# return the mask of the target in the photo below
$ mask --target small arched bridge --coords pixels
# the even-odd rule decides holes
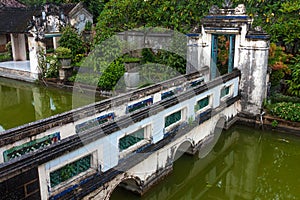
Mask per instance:
[[[234,70],[233,72],[205,83],[203,78],[206,71],[183,76],[152,86],[94,104],[56,116],[3,132],[1,136],[1,170],[0,174],[1,182],[1,187],[6,188],[3,194],[10,198],[15,195],[19,197],[30,198],[34,195],[43,199],[95,198],[108,200],[115,187],[121,183],[125,187],[140,194],[146,192],[151,186],[169,173],[178,152],[188,152],[192,154],[202,147],[205,154],[205,144],[219,135],[219,127],[223,128],[229,125],[239,111],[239,92],[240,70]],[[18,190],[6,186],[15,181]],[[133,179],[137,184],[132,184]]]
[[[223,128],[227,128],[234,123],[238,114],[242,113],[254,116],[259,115],[263,100],[266,96],[268,47],[268,36],[260,31],[250,30],[252,20],[245,13],[242,5],[235,9],[219,9],[203,19],[202,33],[188,35],[187,62],[196,66],[196,72],[180,76],[164,82],[118,96],[58,115],[9,130],[0,133],[0,197],[6,199],[109,199],[116,186],[121,186],[136,193],[143,194],[154,184],[172,171],[174,161],[184,152],[192,154],[198,151],[199,157],[207,157],[213,145],[207,144],[215,144]],[[224,34],[229,40],[229,49],[228,72],[221,76],[217,72],[218,50],[217,46],[219,34]]]

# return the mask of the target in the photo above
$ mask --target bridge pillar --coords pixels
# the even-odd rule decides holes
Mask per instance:
[[[34,37],[28,36],[29,55],[30,61],[30,69],[31,75],[34,79],[38,79],[41,72],[39,64],[39,51],[45,51],[45,44],[39,41],[36,41]]]
[[[241,40],[240,46],[238,52],[238,61],[237,68],[241,70],[241,84],[240,82],[241,100],[242,112],[252,115],[256,115],[261,113],[263,101],[267,96],[267,71],[268,63],[269,41],[269,36],[259,30],[253,31],[248,31],[242,35]]]
[[[192,34],[187,34],[188,38],[187,56],[187,60],[186,73],[189,74],[198,71],[202,70],[205,66],[209,66],[210,64],[210,46],[208,42],[207,43],[207,38],[203,36],[203,34],[194,33]]]
[[[269,39],[270,37],[258,27],[253,29],[252,26],[253,19],[246,14],[245,6],[242,3],[233,9],[229,8],[221,9],[214,5],[210,10],[208,16],[204,17],[200,34],[188,34],[188,57],[187,72],[193,72],[193,70],[199,70],[205,66],[209,66],[210,72],[210,79],[213,79],[221,75],[221,70],[225,71],[220,64],[218,53],[222,50],[218,43],[219,36],[224,35],[228,40],[226,44],[227,56],[228,63],[227,72],[231,72],[234,68],[238,68],[241,72],[240,92],[241,96],[241,112],[254,116],[260,114],[263,102],[266,97],[267,91],[267,71],[268,61]],[[224,58],[221,59],[224,63]]]

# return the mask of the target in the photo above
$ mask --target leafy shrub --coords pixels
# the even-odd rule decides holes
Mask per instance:
[[[294,96],[300,97],[300,55],[299,55],[295,57],[292,62],[293,62],[293,65],[290,66],[291,70],[291,80],[288,80],[286,81],[288,85],[289,86],[288,91],[291,95],[296,95]]]
[[[58,61],[56,56],[47,56],[46,59],[46,68],[43,69],[43,77],[48,78],[57,78],[59,73],[58,71],[59,67]]]
[[[143,64],[148,63],[154,63],[156,62],[156,58],[154,53],[153,53],[151,49],[147,48],[146,48],[142,50],[142,59],[141,61]]]
[[[73,60],[74,65],[80,67],[82,63],[82,61],[85,56],[84,54],[77,54]]]
[[[270,97],[271,102],[274,103],[285,102],[300,103],[300,98],[296,97],[289,96],[278,93],[274,94],[274,95]]]
[[[66,27],[65,29],[64,27],[63,33],[59,41],[59,44],[63,47],[69,48],[71,50],[72,58],[73,60],[77,54],[80,54],[85,53],[85,46],[83,41],[74,28],[70,27]]]
[[[55,54],[57,55],[57,58],[70,58],[72,57],[71,50],[71,49],[64,47],[61,46],[59,47],[55,50]]]
[[[136,57],[130,57],[126,56],[123,58],[123,62],[132,63],[136,63],[141,62],[141,59]]]
[[[83,73],[85,74],[80,74],[74,75],[69,78],[69,81],[74,82],[84,83],[84,84],[96,86],[98,83],[99,78],[100,76],[99,74],[91,73]]]
[[[8,61],[12,60],[12,47],[11,42],[8,42],[5,46],[5,48],[6,52],[0,54],[0,62]]]
[[[119,80],[123,75],[125,71],[125,69],[124,65],[121,61],[117,60],[110,64],[100,77],[98,84],[99,87],[103,90],[110,90],[114,89],[115,85],[117,84]]]
[[[0,54],[0,62],[2,62],[12,60],[12,59],[11,55],[7,52]]]
[[[91,73],[80,73],[69,78],[69,81],[75,82],[74,81],[100,87],[103,90],[113,90],[116,85],[123,75],[125,71],[125,69],[123,64],[119,59],[111,64],[107,68],[102,74],[96,73],[97,72]]]
[[[277,103],[272,105],[270,110],[272,114],[281,118],[287,120],[298,122],[300,122],[300,103],[282,102],[281,103]]]
[[[283,47],[277,46],[273,43],[271,43],[269,51],[269,58],[268,63],[272,70],[271,74],[270,79],[272,86],[274,86],[279,85],[281,78],[282,80],[285,76],[285,75],[290,73],[290,71],[286,63],[288,62],[291,57],[291,55],[285,53]]]
[[[55,50],[52,48],[48,48],[50,49],[46,49],[46,53],[54,53]]]
[[[271,124],[273,128],[276,128],[278,125],[278,121],[277,120],[273,120]]]

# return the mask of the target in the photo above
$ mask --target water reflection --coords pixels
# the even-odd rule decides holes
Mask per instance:
[[[0,119],[0,132],[20,125],[49,117],[72,109],[74,105],[73,106],[72,92],[64,90],[59,90],[55,88],[38,86],[37,85],[1,78],[0,79],[0,112],[1,110]],[[89,97],[81,95],[76,95],[76,107],[89,104],[95,101],[95,97]]]
[[[240,127],[236,127],[226,132],[223,132],[218,142],[213,150],[205,158],[200,158],[201,155],[193,156],[184,155],[174,163],[174,172],[142,197],[138,197],[121,189],[114,193],[112,199],[131,199],[153,200],[202,199],[244,199],[248,200],[257,199],[300,199],[300,193],[299,189],[300,179],[300,171],[298,168],[300,161],[300,138],[278,134],[256,131]]]

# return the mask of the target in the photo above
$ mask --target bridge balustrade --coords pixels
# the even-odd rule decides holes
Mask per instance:
[[[41,185],[41,191],[48,191],[48,197],[58,197],[63,189],[68,188],[77,189],[72,186],[76,182],[76,187],[84,185],[89,179],[87,174],[105,174],[128,159],[137,153],[144,152],[153,151],[154,146],[159,144],[162,141],[179,130],[193,124],[197,126],[209,119],[221,110],[231,105],[239,99],[239,89],[240,71],[234,70],[232,73],[225,75],[207,83],[203,83],[201,76],[197,75],[180,84],[169,83],[169,88],[162,85],[149,87],[156,92],[145,94],[145,90],[149,92],[149,88],[145,89],[143,93],[135,92],[131,93],[132,96],[130,104],[117,96],[118,102],[124,102],[121,107],[114,108],[107,106],[115,103],[111,100],[106,100],[107,103],[103,105],[100,103],[93,105],[102,105],[100,114],[93,113],[88,117],[71,121],[74,133],[65,138],[61,136],[60,141],[52,144],[36,151],[30,152],[21,156],[17,159],[12,159],[2,164],[0,169],[0,179],[9,174],[12,176],[20,170],[20,168],[27,169],[35,167],[38,169],[41,182],[47,182],[46,186]],[[138,102],[145,101],[149,102],[150,97],[152,102],[148,103],[134,111],[128,113],[128,105],[139,105]],[[118,115],[119,108],[123,108],[122,115]],[[105,121],[102,123],[96,124],[100,121]],[[75,112],[83,111],[79,109]],[[163,95],[168,93],[167,97]],[[77,135],[75,132],[77,126]],[[79,169],[75,167],[79,165]]]
[[[0,135],[0,155],[6,155],[4,156],[0,156],[0,163],[10,160],[7,155],[13,154],[12,158],[18,157],[20,156],[44,147],[52,143],[47,143],[47,145],[35,145],[36,147],[32,145],[27,148],[32,150],[25,150],[18,154],[14,149],[26,149],[29,143],[38,143],[39,140],[43,140],[54,134],[58,134],[57,141],[85,131],[91,128],[95,127],[104,123],[111,122],[120,117],[132,112],[153,104],[162,100],[162,98],[166,98],[163,94],[171,91],[175,94],[182,92],[200,80],[203,82],[203,75],[208,73],[208,69],[203,69],[205,70],[193,74],[182,76],[163,82],[162,83],[122,95],[94,104],[77,109],[42,120],[2,132]]]

